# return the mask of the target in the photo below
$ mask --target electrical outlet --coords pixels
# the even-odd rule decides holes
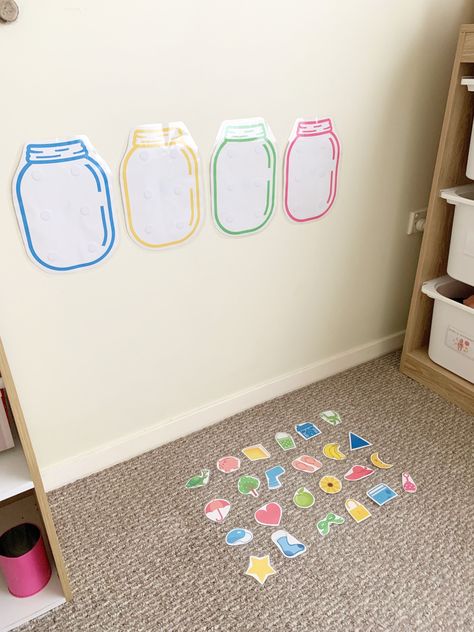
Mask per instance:
[[[424,224],[426,217],[427,209],[423,209],[419,210],[410,212],[408,218],[407,234],[409,235],[423,232]]]

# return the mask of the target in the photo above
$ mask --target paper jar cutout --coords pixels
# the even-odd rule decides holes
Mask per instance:
[[[276,160],[275,140],[269,127],[262,118],[225,121],[221,124],[211,160],[211,192],[213,217],[218,228],[228,235],[243,235],[253,233],[263,228],[272,216],[275,204]]]
[[[340,142],[334,131],[331,119],[312,120],[298,119],[295,123],[287,145],[284,161],[284,185],[283,189],[284,203],[284,208],[288,216],[296,222],[305,222],[321,218],[329,211],[335,200],[338,182],[338,171],[340,155]]]
[[[123,159],[120,173],[122,193],[128,230],[131,236],[139,245],[152,249],[158,249],[183,243],[195,233],[201,221],[201,189],[200,182],[201,172],[197,146],[183,122],[173,122],[165,125],[159,124],[141,126],[131,131],[126,153]]]
[[[63,272],[94,266],[103,260],[111,253],[116,241],[116,231],[108,177],[109,169],[104,161],[97,155],[93,146],[85,135],[62,141],[26,144],[13,183],[13,199],[20,229],[28,255],[35,264],[48,271]]]

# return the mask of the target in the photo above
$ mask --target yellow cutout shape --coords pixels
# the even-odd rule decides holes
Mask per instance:
[[[345,507],[351,517],[358,523],[362,522],[371,516],[370,511],[363,505],[357,501],[353,499],[347,499],[345,502]]]
[[[262,557],[250,556],[249,561],[249,565],[245,573],[245,574],[254,577],[262,586],[268,577],[277,573],[271,565],[270,558],[271,556],[267,555]]]
[[[242,449],[242,453],[251,461],[256,461],[266,459],[271,457],[270,453],[260,444],[255,445],[251,446]]]
[[[372,464],[378,468],[383,469],[390,469],[393,465],[394,464],[389,464],[382,461],[379,456],[378,452],[376,452],[371,454],[370,459]]]

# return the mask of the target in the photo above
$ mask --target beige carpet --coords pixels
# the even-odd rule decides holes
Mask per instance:
[[[398,373],[398,354],[392,354],[255,408],[209,428],[51,494],[50,500],[72,583],[75,600],[23,629],[38,632],[116,632],[293,631],[297,632],[376,631],[473,631],[474,528],[473,459],[474,418]],[[383,458],[397,465],[358,483],[346,483],[342,493],[328,498],[317,488],[318,474],[308,475],[291,470],[291,453],[283,453],[274,442],[275,431],[290,430],[297,421],[317,419],[318,412],[329,407],[343,414],[344,423],[334,429],[321,421],[322,437],[299,443],[297,453],[319,454],[323,442],[338,439],[347,451],[347,434],[350,429],[371,440]],[[236,490],[237,474],[223,475],[214,468],[217,458],[259,441],[272,451],[272,459],[254,464],[243,461],[243,471],[261,476],[270,464],[282,463],[287,469],[283,488],[269,493],[263,483],[259,500],[239,495]],[[323,539],[316,531],[315,524],[330,509],[343,515],[346,492],[364,502],[365,491],[382,480],[400,490],[400,472],[408,469],[420,487],[415,495],[404,494],[384,507],[373,506],[372,518],[358,525],[349,519]],[[282,526],[311,546],[306,554],[293,560],[283,558],[269,539],[272,529],[254,524],[253,511],[268,500],[278,500],[285,507]],[[269,553],[278,573],[268,579],[264,587],[245,575],[249,554],[259,555]],[[236,503],[223,526],[210,523],[203,515],[204,503],[214,497],[224,497]],[[254,533],[254,542],[242,547],[227,547],[223,535],[233,526],[249,527]],[[317,494],[316,504],[309,510],[297,509],[291,501],[295,489],[304,483]],[[346,462],[324,461],[324,471],[342,475],[351,463],[364,462],[371,448],[352,453]],[[184,490],[187,477],[206,465],[213,469],[208,488]]]

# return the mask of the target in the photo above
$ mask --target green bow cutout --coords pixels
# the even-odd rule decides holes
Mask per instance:
[[[342,524],[346,521],[344,518],[333,513],[328,513],[326,517],[317,523],[317,529],[321,535],[325,536],[329,533],[331,524]]]

